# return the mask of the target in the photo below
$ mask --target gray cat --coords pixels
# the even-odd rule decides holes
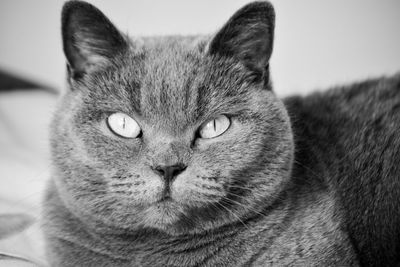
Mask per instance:
[[[44,226],[47,243],[47,254],[51,266],[393,266],[400,261],[400,76],[372,80],[304,97],[293,97],[281,100],[273,93],[269,76],[269,59],[272,51],[274,30],[274,9],[268,2],[253,2],[238,10],[219,32],[211,38],[187,37],[147,38],[132,40],[121,34],[101,12],[90,4],[78,1],[65,3],[62,14],[63,45],[67,60],[69,89],[63,98],[53,120],[51,139],[54,169],[45,200]]]

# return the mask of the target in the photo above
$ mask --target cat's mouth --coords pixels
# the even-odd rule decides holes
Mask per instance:
[[[152,205],[158,209],[163,210],[169,211],[169,209],[174,208],[174,209],[178,208],[179,203],[173,198],[169,195],[163,195]]]
[[[163,195],[156,203],[162,203],[175,202],[173,198],[172,197],[168,195],[168,196]]]

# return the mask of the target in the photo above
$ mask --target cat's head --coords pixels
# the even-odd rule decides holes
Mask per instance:
[[[198,232],[230,223],[240,222],[258,213],[277,198],[290,176],[293,150],[293,142],[289,119],[282,103],[272,92],[268,67],[273,44],[274,12],[269,2],[256,2],[247,5],[235,13],[229,21],[212,38],[174,37],[144,38],[133,40],[120,33],[98,9],[84,2],[73,1],[65,3],[62,16],[63,43],[68,65],[68,90],[55,116],[52,127],[52,147],[57,187],[62,199],[72,211],[82,217],[100,221],[110,226],[127,229],[154,228],[173,234]]]

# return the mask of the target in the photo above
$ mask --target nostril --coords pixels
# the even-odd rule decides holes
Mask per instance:
[[[154,168],[155,171],[162,176],[164,176],[165,172],[163,167],[162,166],[158,166]]]
[[[187,167],[188,166],[182,165],[175,165],[170,167],[172,167],[171,173],[172,171],[172,176],[176,176],[184,171]]]

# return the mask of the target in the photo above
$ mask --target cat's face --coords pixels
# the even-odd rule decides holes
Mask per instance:
[[[102,31],[113,31],[112,25],[102,17],[100,12],[87,4],[75,2],[65,6],[63,17],[64,47],[70,67],[70,90],[65,96],[53,122],[52,144],[58,190],[69,208],[82,217],[98,220],[110,226],[127,229],[154,228],[173,234],[197,232],[232,222],[241,222],[274,201],[286,182],[290,172],[293,149],[290,125],[284,106],[271,91],[266,70],[272,43],[273,14],[269,5],[264,3],[242,8],[209,43],[201,42],[197,43],[191,38],[152,38],[129,42],[115,30],[105,39]],[[261,28],[251,36],[248,31],[241,35],[239,30],[232,31],[237,20],[241,20],[237,27],[246,28],[246,19]],[[260,49],[260,42],[265,42],[265,49]],[[87,23],[97,21],[96,27]],[[262,10],[264,16],[257,17]]]

